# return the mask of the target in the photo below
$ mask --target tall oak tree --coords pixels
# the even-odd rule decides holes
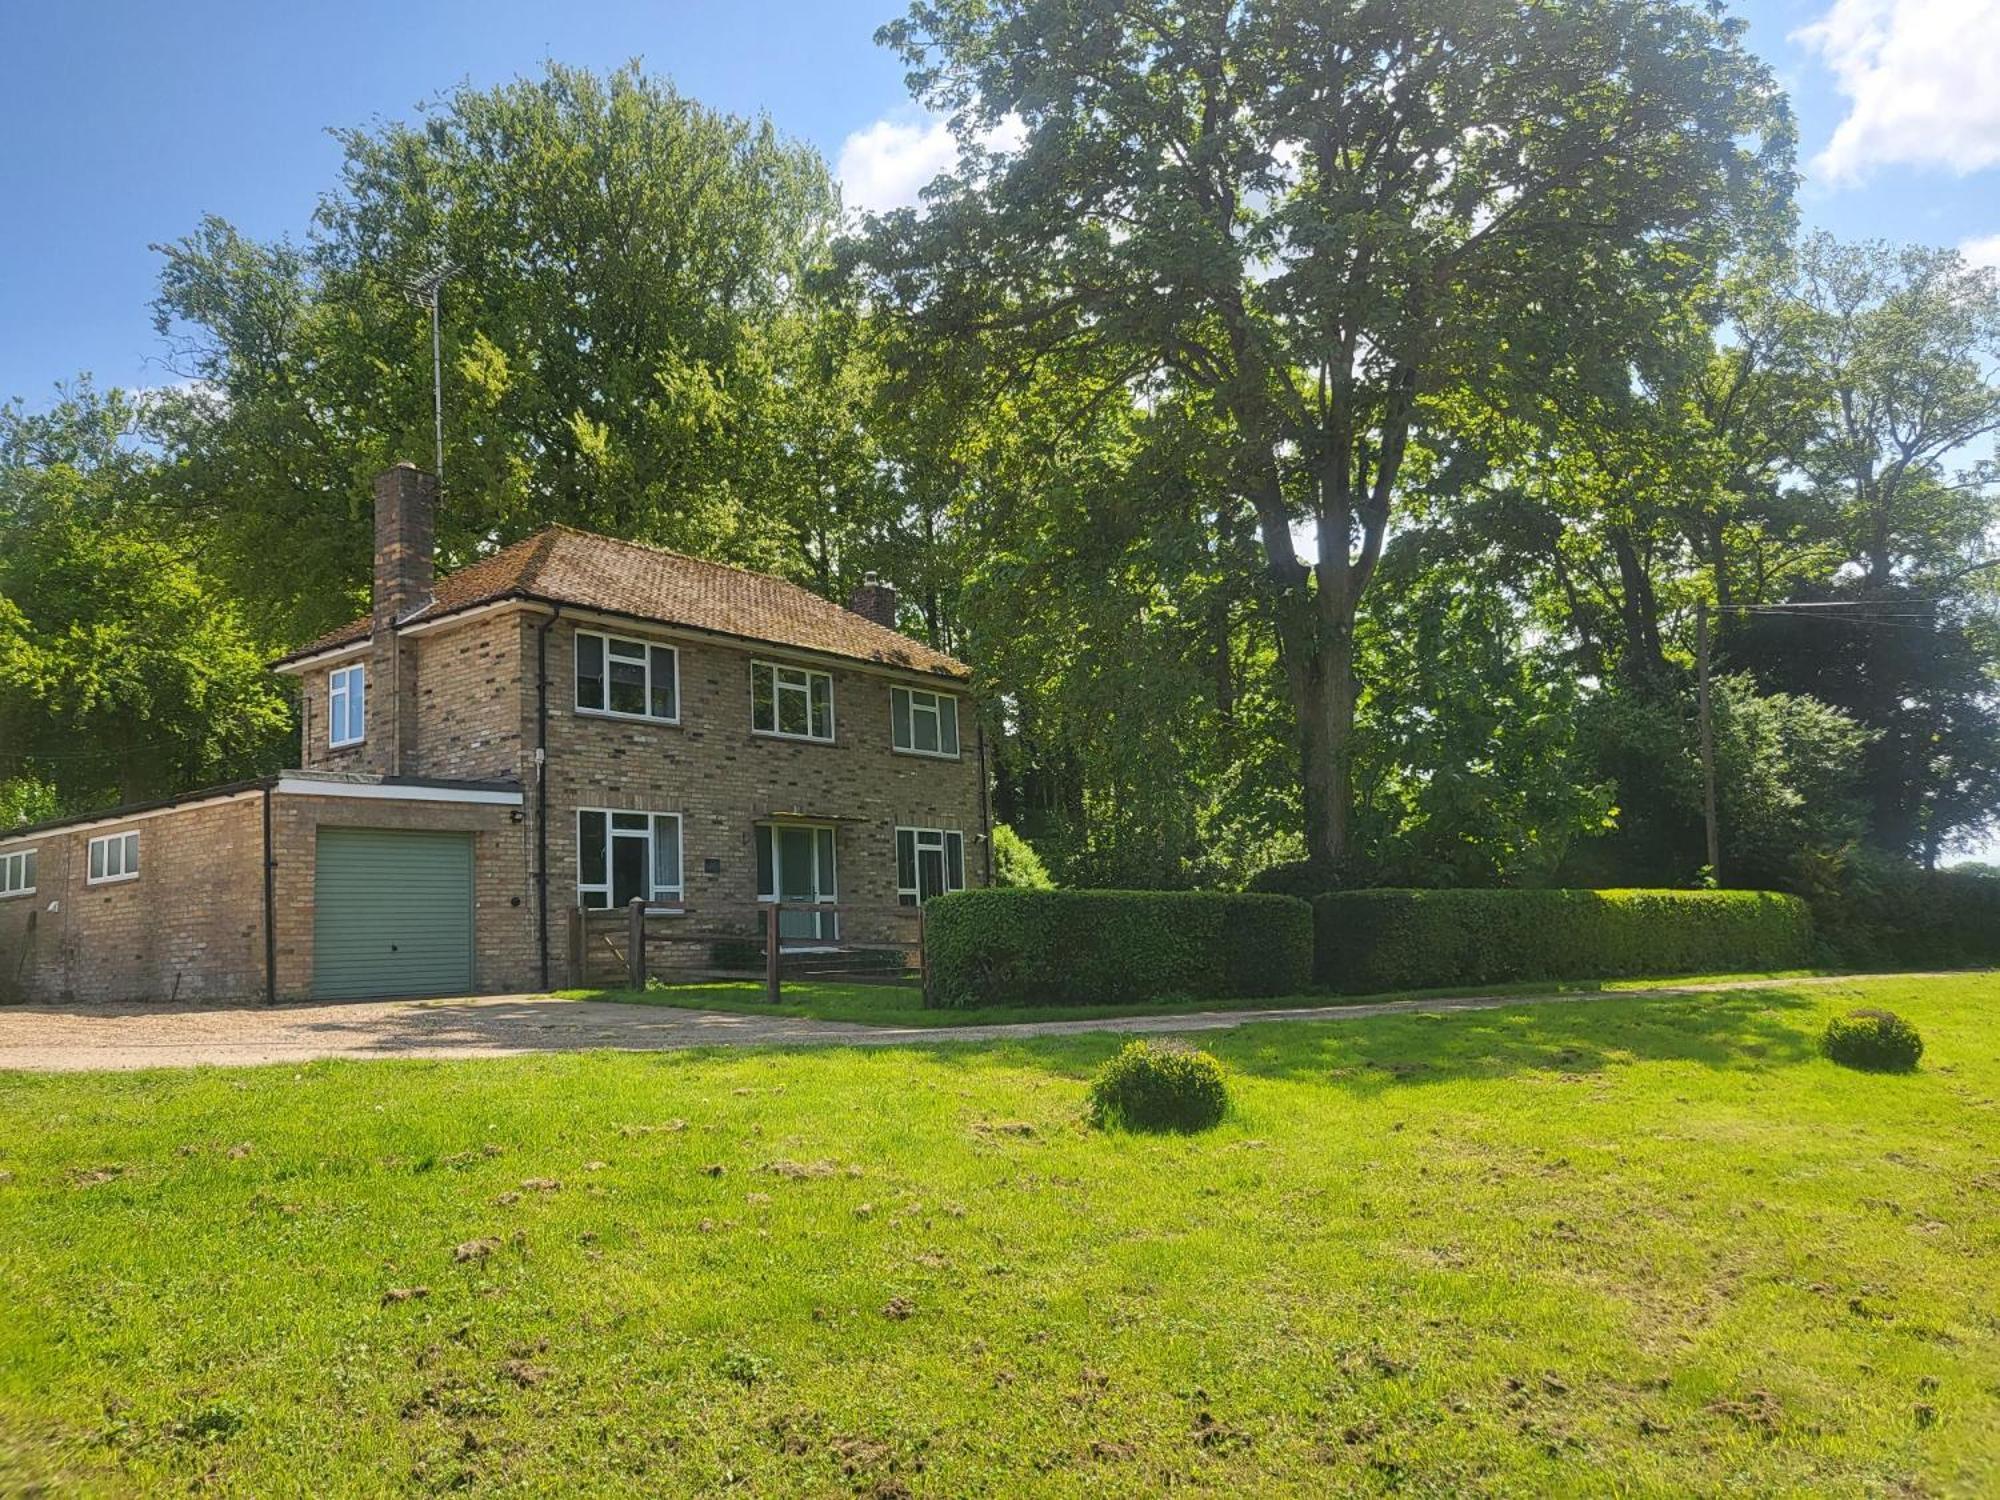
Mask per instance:
[[[1349,855],[1356,704],[1355,624],[1396,514],[1404,466],[1432,397],[1473,387],[1498,403],[1529,397],[1549,370],[1585,367],[1615,386],[1671,308],[1751,227],[1783,217],[1793,142],[1787,109],[1766,68],[1742,48],[1740,26],[1708,8],[1660,0],[922,0],[881,34],[907,60],[914,95],[949,116],[963,148],[960,168],[930,185],[925,208],[877,219],[857,257],[871,294],[921,328],[941,359],[972,355],[1000,382],[1090,346],[1109,352],[1107,386],[1076,391],[1079,402],[1137,389],[1211,404],[1227,431],[1226,480],[1216,508],[1247,514],[1261,542],[1259,603],[1275,632],[1297,727],[1308,852],[1330,866]]]

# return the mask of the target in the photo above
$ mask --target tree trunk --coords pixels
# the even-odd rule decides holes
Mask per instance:
[[[1625,635],[1625,666],[1628,676],[1639,681],[1658,680],[1665,675],[1665,658],[1658,625],[1658,608],[1651,580],[1630,534],[1621,526],[1610,531],[1621,580],[1619,607]]]
[[[1211,596],[1208,623],[1211,645],[1216,710],[1219,718],[1226,721],[1233,717],[1236,703],[1229,610],[1226,595],[1219,589]]]
[[[1308,860],[1337,870],[1350,855],[1352,784],[1352,736],[1359,693],[1353,665],[1352,632],[1348,627],[1328,630],[1322,638],[1313,629],[1311,604],[1288,602],[1280,607],[1285,614],[1306,616],[1280,631],[1290,695],[1298,725],[1301,784]]]

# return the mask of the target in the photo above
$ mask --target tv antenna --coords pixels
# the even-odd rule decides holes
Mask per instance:
[[[406,294],[414,304],[427,310],[430,317],[432,342],[435,445],[435,472],[439,490],[443,491],[444,471],[444,440],[442,394],[440,304],[443,285],[461,268],[441,254],[428,270],[404,283]]]

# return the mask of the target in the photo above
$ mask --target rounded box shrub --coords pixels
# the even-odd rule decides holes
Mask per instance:
[[[1844,1066],[1876,1072],[1907,1072],[1916,1069],[1925,1046],[1914,1025],[1886,1010],[1862,1009],[1830,1020],[1822,1040],[1822,1049],[1829,1059]]]
[[[1138,1130],[1194,1132],[1211,1127],[1221,1121],[1227,1106],[1227,1091],[1222,1066],[1210,1054],[1176,1043],[1155,1044],[1142,1040],[1128,1044],[1098,1072],[1089,1089],[1090,1119],[1100,1127],[1119,1125]]]

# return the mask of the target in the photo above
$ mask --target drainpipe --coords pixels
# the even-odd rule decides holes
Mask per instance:
[[[263,917],[265,960],[265,1000],[267,1004],[276,1004],[275,905],[275,876],[276,862],[274,856],[272,786],[267,782],[263,789],[262,802],[263,880]]]
[[[547,644],[548,633],[561,613],[561,605],[554,605],[549,616],[537,626],[537,736],[535,753],[536,803],[536,880],[537,922],[540,986],[546,992],[551,985],[548,893],[547,774],[547,751],[549,718]]]
[[[990,780],[988,774],[986,737],[984,731],[983,715],[975,713],[979,752],[980,794],[986,884],[990,888],[994,883],[994,858],[990,796]]]

